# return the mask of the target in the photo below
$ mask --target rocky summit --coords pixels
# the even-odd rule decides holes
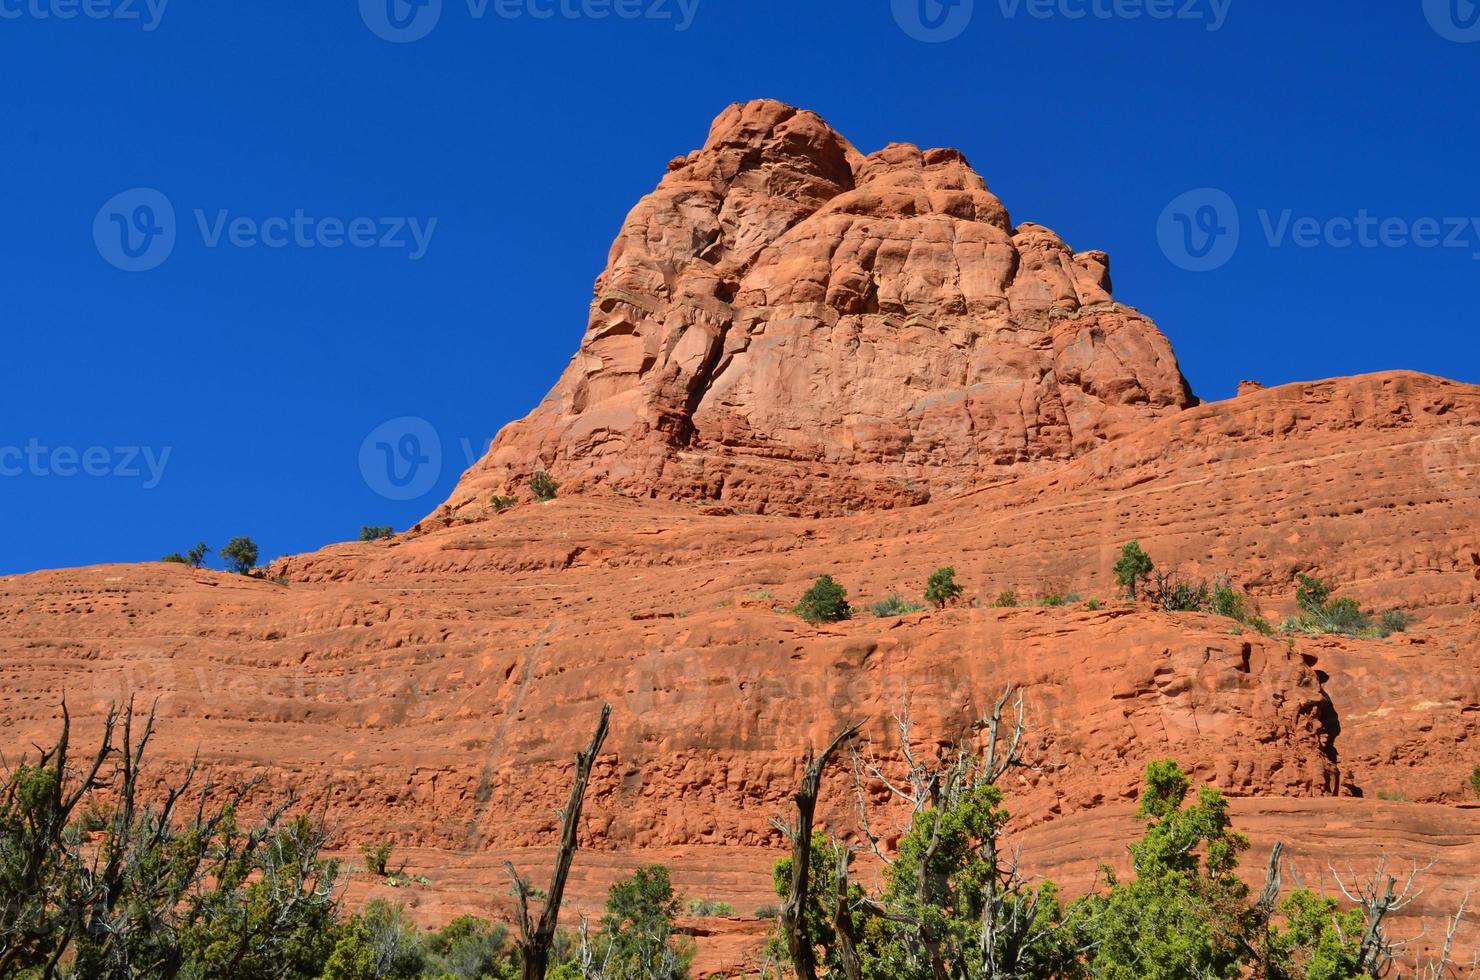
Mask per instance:
[[[732,106],[715,121],[703,147],[671,162],[661,183],[627,217],[598,280],[585,337],[561,380],[530,416],[505,430],[451,498],[453,506],[523,485],[535,467],[560,472],[570,490],[612,486],[653,499],[715,499],[752,512],[812,516],[917,504],[1074,458],[1194,402],[1167,340],[1150,320],[1112,298],[1108,255],[1099,251],[1074,251],[1047,227],[1014,221],[959,151],[894,144],[866,157],[815,114],[768,100]]]
[[[625,220],[599,281],[587,331],[566,373],[530,416],[507,427],[445,505],[405,534],[280,559],[254,578],[162,563],[102,566],[0,578],[0,728],[7,757],[55,736],[65,694],[83,741],[125,695],[159,701],[155,772],[178,776],[195,756],[222,781],[255,775],[328,815],[342,851],[390,838],[416,878],[399,890],[357,874],[350,898],[389,893],[427,923],[510,913],[503,859],[535,872],[549,859],[574,762],[603,700],[612,702],[611,736],[593,771],[570,896],[574,909],[598,910],[608,883],[640,864],[666,862],[683,893],[731,903],[740,916],[691,922],[704,971],[741,971],[770,926],[750,911],[776,903],[770,872],[805,751],[856,722],[881,766],[952,743],[1010,686],[1024,692],[1034,763],[1003,786],[1026,862],[1080,895],[1102,860],[1123,866],[1145,763],[1170,756],[1232,798],[1235,823],[1261,849],[1281,840],[1309,884],[1331,886],[1327,867],[1434,861],[1425,893],[1402,913],[1433,942],[1480,868],[1480,819],[1467,778],[1480,761],[1480,388],[1402,371],[1265,388],[1250,382],[1232,400],[1198,404],[1157,326],[1112,298],[1107,255],[1073,250],[1045,227],[1015,223],[959,152],[894,144],[866,157],[813,114],[766,100],[730,107]],[[1231,584],[1247,604],[1243,618],[1124,601],[1112,570],[1122,545],[1134,539],[1165,569]],[[1406,611],[1412,622],[1384,637],[1260,629],[1296,614],[1297,574],[1318,577],[1365,609]],[[948,564],[965,590],[958,603],[875,617],[861,607],[895,593],[918,600],[932,571]],[[844,584],[859,614],[814,626],[790,610],[822,573]],[[818,818],[841,838],[858,840],[858,802],[844,764],[826,778]],[[537,500],[527,481],[542,469],[560,486],[555,499]],[[902,746],[895,719],[909,709],[911,745]]]

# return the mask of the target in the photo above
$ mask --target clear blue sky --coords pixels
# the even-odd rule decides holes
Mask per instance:
[[[525,414],[551,385],[581,338],[592,280],[627,209],[659,180],[669,159],[701,144],[710,120],[731,101],[768,96],[817,110],[867,153],[892,140],[961,147],[1017,219],[1048,224],[1074,246],[1111,252],[1117,296],[1156,317],[1200,397],[1227,398],[1241,377],[1273,383],[1403,367],[1479,382],[1480,180],[1480,9],[1468,0],[975,0],[972,10],[919,0],[700,0],[690,22],[675,0],[442,0],[440,11],[381,0],[206,2],[143,0],[0,0],[0,99],[4,369],[0,402],[0,572],[134,559],[250,533],[268,558],[355,537],[362,523],[407,525],[436,506],[468,461],[502,425]],[[413,500],[390,499],[362,475],[361,444],[385,420],[422,418],[441,441],[441,466]],[[417,218],[426,242],[400,229],[401,248],[301,246],[296,239],[344,240],[359,217],[358,240],[379,242],[391,218]],[[162,242],[159,198],[175,211],[173,250],[150,272],[120,270]],[[1205,249],[1232,207],[1241,229],[1237,250]],[[1164,214],[1174,197],[1204,187],[1227,196],[1197,196]],[[371,30],[402,37],[431,25],[423,39],[393,44]],[[1150,17],[1150,9],[1185,10],[1196,19]],[[158,196],[106,201],[137,187]]]

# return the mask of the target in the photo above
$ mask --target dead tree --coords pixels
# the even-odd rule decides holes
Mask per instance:
[[[1364,923],[1357,954],[1357,968],[1374,977],[1386,975],[1402,951],[1412,940],[1394,940],[1387,928],[1387,918],[1400,912],[1418,898],[1423,890],[1416,887],[1420,875],[1426,868],[1413,867],[1400,889],[1396,876],[1388,873],[1386,860],[1382,860],[1369,878],[1358,880],[1353,876],[1349,885],[1332,866],[1331,872],[1341,893],[1364,913]]]
[[[557,929],[559,913],[568,876],[578,844],[578,828],[585,796],[594,762],[608,734],[611,705],[603,704],[598,724],[587,749],[577,754],[574,780],[566,807],[559,812],[562,827],[561,838],[549,887],[544,896],[544,905],[537,922],[530,917],[529,900],[533,891],[528,881],[519,875],[512,862],[505,862],[518,902],[517,924],[520,932],[518,944],[522,962],[521,980],[544,980]]]
[[[822,775],[830,759],[843,742],[853,739],[860,727],[855,724],[838,733],[819,756],[809,751],[804,763],[803,777],[794,798],[797,812],[795,825],[790,826],[778,825],[792,843],[791,883],[779,914],[781,926],[798,980],[817,980],[815,937],[809,934],[806,912],[809,901],[812,831]]]
[[[933,814],[928,826],[930,835],[918,860],[920,871],[915,898],[922,907],[939,906],[950,883],[927,873],[939,849],[944,816],[977,789],[999,784],[1012,769],[1024,766],[1025,706],[1022,692],[1011,685],[971,727],[986,738],[979,750],[965,737],[929,762],[915,756],[908,706],[895,716],[905,768],[902,779],[890,777],[876,758],[853,751],[855,789],[863,832],[875,855],[887,865],[895,863],[880,844],[884,835],[874,830],[865,783],[870,781],[882,786],[892,799],[908,805],[908,816],[895,828],[896,836],[918,827],[921,814]],[[1005,848],[999,827],[979,843],[979,856],[988,867],[975,900],[981,904],[977,954],[983,965],[983,977],[1021,977],[1026,955],[1048,927],[1039,921],[1039,895],[1019,869],[1018,856]],[[920,952],[937,978],[950,976],[948,962],[960,959],[947,950],[952,941],[924,921],[903,920],[890,916],[918,940]],[[876,903],[869,906],[877,915],[884,912]]]

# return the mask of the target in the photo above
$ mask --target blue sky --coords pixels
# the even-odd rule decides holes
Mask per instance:
[[[1046,223],[1077,248],[1109,251],[1118,299],[1149,312],[1171,338],[1198,395],[1227,398],[1242,377],[1273,383],[1403,367],[1480,383],[1475,299],[1480,282],[1480,8],[1468,0],[974,0],[949,8],[924,0],[447,0],[417,9],[400,0],[222,3],[145,0],[0,0],[0,120],[5,381],[0,400],[0,572],[136,559],[249,533],[268,558],[355,537],[361,524],[407,525],[433,508],[500,426],[526,413],[552,384],[581,338],[592,282],[626,211],[661,178],[667,160],[701,144],[710,121],[728,102],[766,96],[817,110],[867,153],[892,140],[961,147],[1017,219]],[[405,416],[426,422],[412,450],[441,443],[413,487],[390,487],[364,474],[361,449],[378,426]]]

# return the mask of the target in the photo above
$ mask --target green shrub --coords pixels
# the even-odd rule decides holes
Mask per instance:
[[[939,609],[944,609],[947,604],[957,602],[964,592],[964,588],[955,582],[955,566],[938,568],[928,579],[924,597],[927,602],[933,604]]]
[[[203,566],[206,556],[211,550],[204,542],[200,542],[184,554],[176,552],[165,556],[162,561],[170,563],[177,563],[186,564],[197,569]]]
[[[1297,574],[1297,604],[1303,610],[1309,613],[1318,613],[1324,610],[1330,596],[1331,591],[1328,585],[1318,579],[1302,574]]]
[[[606,965],[602,975],[617,980],[680,980],[687,977],[694,952],[693,943],[676,933],[674,919],[681,909],[673,890],[668,869],[658,864],[638,869],[631,878],[619,881],[610,888],[599,935],[592,944],[595,960]]]
[[[1098,611],[1101,607],[1100,601],[1096,598],[1092,598],[1086,603],[1086,608],[1090,611]]]
[[[516,505],[518,501],[513,497],[507,497],[496,494],[491,497],[490,503],[495,513],[500,513]],[[551,497],[555,496],[552,490]]]
[[[321,980],[416,980],[422,976],[423,959],[422,942],[418,929],[402,905],[392,905],[381,898],[369,902],[350,922],[325,963]]]
[[[1302,574],[1297,574],[1297,603],[1301,610],[1301,615],[1289,618],[1279,627],[1282,632],[1295,632],[1339,634],[1370,639],[1383,638],[1397,631],[1396,627],[1407,628],[1412,622],[1402,610],[1389,611],[1379,623],[1374,623],[1372,613],[1363,610],[1356,599],[1349,597],[1332,597],[1332,589],[1321,580]]]
[[[764,905],[755,909],[753,914],[755,918],[764,920],[775,919],[779,913],[779,909],[774,905]]]
[[[1245,595],[1235,588],[1226,576],[1215,579],[1210,602],[1211,611],[1216,614],[1230,618],[1240,622],[1245,622],[1247,618]]]
[[[846,590],[829,575],[824,574],[817,579],[804,595],[795,610],[796,614],[809,623],[837,622],[851,618],[851,609],[847,600]]]
[[[1175,570],[1167,573],[1157,573],[1154,577],[1154,582],[1148,586],[1149,597],[1159,608],[1169,612],[1206,612],[1211,608],[1212,590],[1207,582],[1184,577],[1180,572]]]
[[[1014,591],[1010,590],[1005,590],[1000,593],[995,602],[996,608],[1011,608],[1016,607],[1020,604],[1018,597]]]
[[[375,844],[367,844],[362,847],[362,853],[365,859],[367,870],[381,877],[386,877],[389,873],[388,866],[393,850],[393,844],[389,842],[380,842]]]
[[[506,976],[505,967],[517,955],[509,946],[509,928],[469,915],[464,915],[454,919],[441,929],[426,936],[423,945],[425,960],[422,977],[440,980],[484,980]]]
[[[919,604],[904,599],[901,595],[894,593],[884,599],[870,604],[868,608],[871,613],[877,617],[882,618],[896,617],[915,612],[921,611],[924,607]]]
[[[220,557],[226,561],[229,570],[239,574],[248,574],[256,565],[258,558],[258,547],[249,537],[239,536],[231,539],[229,543],[219,551]]]
[[[545,502],[555,499],[560,485],[545,470],[536,470],[529,480],[529,486],[538,501]]]
[[[1378,624],[1379,634],[1384,638],[1395,633],[1405,633],[1414,623],[1414,617],[1403,610],[1390,610],[1382,614]]]
[[[1077,600],[1077,596],[1067,595],[1055,593],[1051,593],[1040,598],[1039,605],[1046,607],[1061,607],[1069,604]]]
[[[691,899],[686,903],[685,910],[687,915],[694,918],[729,917],[735,915],[735,909],[731,904],[721,901]]]
[[[1259,616],[1255,616],[1247,619],[1246,624],[1260,633],[1265,636],[1273,636],[1275,633],[1275,628],[1265,619]]]
[[[360,537],[361,542],[371,542],[389,538],[393,536],[394,532],[392,526],[362,526]]]
[[[1147,579],[1154,570],[1153,562],[1136,541],[1132,541],[1123,546],[1120,557],[1113,568],[1118,584],[1127,589],[1129,598],[1134,601],[1137,597],[1139,583]]]
[[[1472,770],[1469,780],[1471,789],[1477,798],[1480,798],[1480,765]]]

